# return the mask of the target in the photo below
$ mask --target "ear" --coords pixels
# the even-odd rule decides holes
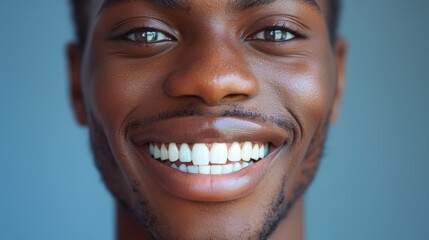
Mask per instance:
[[[336,70],[337,80],[334,100],[332,110],[330,117],[330,123],[334,123],[336,120],[339,114],[340,108],[340,104],[342,97],[344,89],[346,64],[347,46],[347,41],[343,38],[339,38],[336,40],[335,47],[335,56]]]
[[[72,43],[67,46],[68,67],[69,73],[69,92],[76,120],[82,125],[86,125],[87,123],[86,109],[81,86],[81,78],[80,80],[81,73],[81,69],[82,53],[81,48],[76,44]]]

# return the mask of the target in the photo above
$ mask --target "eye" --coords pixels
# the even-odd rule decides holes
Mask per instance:
[[[283,29],[277,28],[275,29],[267,29],[259,32],[250,37],[250,39],[256,40],[260,40],[274,42],[285,42],[296,38],[296,35],[294,34],[290,31],[286,29]]]
[[[160,31],[154,30],[149,30],[145,29],[147,30],[136,30],[131,32],[126,35],[126,39],[135,42],[144,43],[146,44],[155,43],[174,40],[173,39]]]

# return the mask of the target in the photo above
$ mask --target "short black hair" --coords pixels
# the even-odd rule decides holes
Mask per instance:
[[[87,32],[89,14],[88,5],[88,0],[69,0],[72,8],[72,14],[75,28],[75,32],[77,39],[79,45],[83,48],[85,45],[85,43]],[[337,36],[337,32],[341,9],[341,0],[328,0],[328,12],[327,21],[329,29],[329,33],[331,42],[334,43]]]
[[[341,6],[342,8],[341,0],[327,0],[328,2],[328,14],[327,19],[329,30],[330,39],[332,43],[334,43],[338,33],[338,27],[341,15]]]

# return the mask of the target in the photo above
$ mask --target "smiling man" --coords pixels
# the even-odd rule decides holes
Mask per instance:
[[[292,239],[303,239],[303,212],[302,195],[313,178],[320,159],[329,124],[335,119],[342,90],[345,47],[344,41],[335,37],[339,3],[335,0],[160,0],[74,0],[72,3],[78,38],[77,43],[69,45],[68,52],[73,106],[79,123],[88,126],[96,163],[108,188],[115,197],[117,204],[117,239]]]

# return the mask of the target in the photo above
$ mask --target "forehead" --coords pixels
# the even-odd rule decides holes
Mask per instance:
[[[188,9],[192,7],[192,1],[186,0],[102,0],[102,6],[104,7],[112,5],[119,3],[130,2],[145,2],[160,6],[165,8],[169,8],[176,9],[183,8]],[[238,10],[272,3],[281,1],[283,0],[239,0],[217,1],[201,1],[201,0],[197,2],[202,2],[206,4],[217,4],[221,3],[225,4],[230,8],[236,9]],[[313,5],[317,7],[317,2],[314,0],[285,0],[288,1],[293,1]]]
[[[277,2],[290,2],[307,5],[316,8],[320,11],[326,16],[328,12],[328,0],[91,0],[90,2],[91,8],[91,12],[97,14],[97,15],[105,9],[118,4],[125,3],[138,3],[140,2],[152,4],[156,6],[169,9],[182,9],[191,10],[199,6],[216,6],[216,8],[223,8],[226,10],[230,10],[237,11],[244,10],[250,8],[255,8],[264,5],[266,5]]]

